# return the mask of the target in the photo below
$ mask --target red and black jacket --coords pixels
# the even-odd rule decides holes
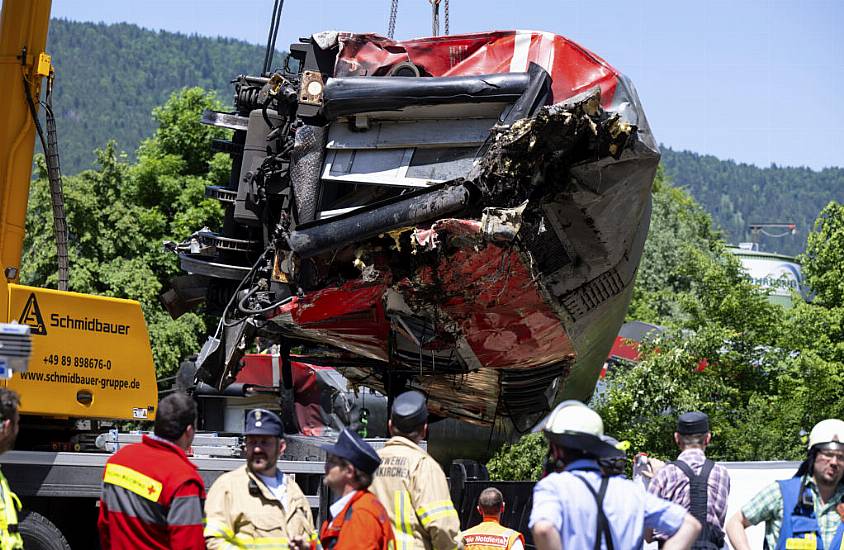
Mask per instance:
[[[103,491],[98,522],[102,550],[156,549],[161,550],[176,548],[183,550],[205,549],[203,531],[205,487],[196,467],[179,447],[161,439],[143,436],[142,442],[122,448],[107,461],[103,479]]]

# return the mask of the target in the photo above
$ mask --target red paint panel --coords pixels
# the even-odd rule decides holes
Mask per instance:
[[[448,316],[459,324],[466,339],[482,365],[491,368],[529,368],[560,361],[575,352],[573,346],[557,317],[537,290],[537,285],[516,251],[489,245],[480,250],[463,249],[443,261],[438,270],[439,282],[446,293],[441,308]]]
[[[639,356],[638,343],[632,340],[620,336],[615,338],[615,341],[610,353],[609,357],[614,357],[634,362],[639,362]]]
[[[602,89],[602,102],[606,108],[610,105],[618,83],[618,72],[596,54],[561,36],[543,32],[527,31],[497,31],[489,33],[430,37],[398,42],[375,35],[343,34],[340,38],[342,44],[335,76],[384,75],[394,65],[408,60],[423,68],[426,73],[435,76],[463,76],[526,71],[528,62],[537,63],[548,71],[552,79],[552,102],[558,102],[597,86]],[[526,57],[519,52],[513,62],[517,45],[526,44],[528,49]],[[517,39],[518,34],[526,38]]]
[[[317,384],[316,371],[326,368],[295,361],[291,362],[293,381],[294,406],[298,424],[303,435],[322,435],[325,427],[322,421],[320,401],[320,390]],[[279,363],[280,373],[280,356],[268,354],[246,354],[243,360],[243,368],[237,373],[236,382],[271,387],[282,384],[273,374],[272,362],[274,357]]]
[[[386,358],[390,325],[385,317],[382,300],[386,287],[384,283],[372,284],[356,280],[347,282],[340,286],[309,293],[303,298],[292,302],[284,311],[291,315],[293,323],[317,337],[321,335],[325,338],[327,343],[343,342],[342,347],[370,357]]]

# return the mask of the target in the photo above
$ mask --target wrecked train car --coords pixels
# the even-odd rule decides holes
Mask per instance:
[[[255,338],[280,345],[283,358],[293,349],[304,362],[338,367],[351,384],[372,387],[390,396],[412,387],[428,394],[431,413],[489,427],[500,421],[525,430],[561,398],[588,398],[624,317],[649,224],[651,187],[660,155],[632,84],[602,59],[561,36],[542,32],[507,31],[395,41],[372,34],[322,33],[290,48],[297,69],[235,79],[235,111],[227,113],[206,112],[203,122],[234,130],[232,141],[215,144],[233,157],[231,180],[206,191],[227,206],[222,231],[199,230],[184,242],[170,245],[188,275],[177,278],[163,300],[174,315],[203,300],[223,318],[198,358],[197,381],[221,390],[235,380],[243,351]],[[289,367],[281,375],[289,388]]]

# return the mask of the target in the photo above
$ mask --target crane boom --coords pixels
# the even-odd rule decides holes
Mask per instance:
[[[157,403],[157,385],[147,329],[139,303],[134,301],[18,285],[24,238],[35,139],[39,124],[36,119],[43,79],[51,76],[51,60],[45,52],[52,0],[3,0],[0,15],[0,124],[0,259],[3,273],[0,279],[0,322],[16,322],[31,326],[32,351],[30,360],[13,379],[0,382],[22,394],[21,414],[57,418],[152,419]],[[55,133],[48,115],[48,140],[44,141],[50,175],[54,219],[64,218],[56,196],[60,199],[61,189],[58,161],[53,141]],[[60,232],[67,233],[62,220]]]
[[[4,121],[0,130],[0,257],[3,275],[0,279],[0,312],[5,313],[8,307],[8,283],[18,281],[24,237],[25,222],[36,130],[26,99],[25,80],[34,99],[40,97],[42,77],[49,73],[49,60],[46,69],[43,65],[52,0],[3,0],[0,17],[0,120]]]

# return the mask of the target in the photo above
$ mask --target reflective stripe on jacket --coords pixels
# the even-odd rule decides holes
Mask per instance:
[[[0,508],[0,541],[0,550],[18,550],[23,549],[23,542],[20,534],[18,531],[18,513],[21,507],[18,497],[12,492],[8,483],[1,470],[0,473]]]
[[[370,490],[387,510],[391,520],[398,550],[452,550],[457,547],[457,539],[459,532],[459,518],[451,500],[446,478],[442,470],[435,460],[417,445],[405,437],[392,437],[378,453],[382,462],[375,474]]]
[[[464,550],[510,550],[517,541],[521,541],[522,547],[524,547],[524,538],[520,532],[502,526],[497,520],[487,518],[479,524],[461,533],[461,537]]]
[[[330,522],[326,520],[321,527],[319,537],[323,550],[394,550],[395,546],[394,536],[389,516],[384,508],[375,496],[370,492],[362,490],[356,493],[337,516]]]
[[[195,466],[175,444],[144,435],[141,443],[126,446],[110,457],[106,464],[103,477],[103,491],[98,522],[102,550],[143,549],[163,550],[173,548],[195,550],[204,549],[203,526],[203,503],[205,496],[204,484]]]
[[[291,538],[302,536],[311,541],[316,541],[316,533],[308,501],[290,474],[286,474],[286,504],[281,503],[263,482],[244,465],[219,477],[210,488],[205,508],[207,521],[204,533],[208,549],[257,548],[286,548]],[[251,480],[259,490],[251,495],[249,488]]]

